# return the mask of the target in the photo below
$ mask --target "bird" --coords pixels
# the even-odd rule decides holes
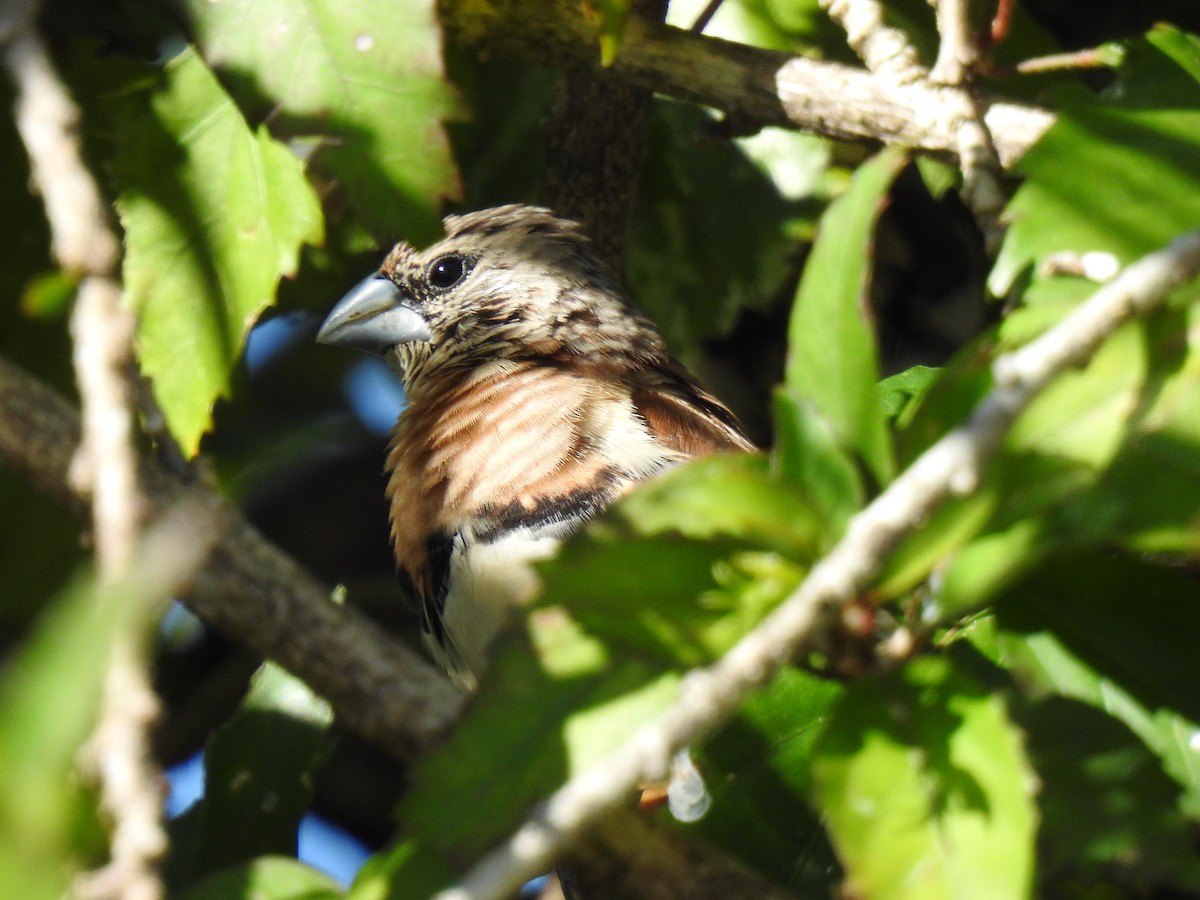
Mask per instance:
[[[390,435],[386,464],[391,539],[401,589],[417,609],[425,642],[432,655],[461,686],[473,688],[486,667],[489,647],[515,609],[530,599],[539,586],[533,564],[552,555],[561,543],[637,484],[700,455],[754,450],[734,414],[671,354],[659,329],[639,311],[578,224],[541,207],[513,204],[444,218],[445,237],[425,249],[398,242],[379,267],[337,303],[318,330],[317,341],[380,355],[399,378],[407,400]]]

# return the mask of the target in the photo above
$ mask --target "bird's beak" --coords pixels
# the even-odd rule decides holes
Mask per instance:
[[[340,300],[324,321],[317,335],[317,342],[350,347],[375,353],[381,353],[398,344],[417,341],[430,341],[431,335],[427,322],[395,284],[384,276],[376,274],[363,280]]]

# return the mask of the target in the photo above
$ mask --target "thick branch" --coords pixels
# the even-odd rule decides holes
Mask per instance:
[[[182,598],[205,621],[287,668],[329,700],[345,725],[401,759],[408,759],[437,738],[456,718],[464,698],[447,680],[417,654],[362,615],[331,603],[328,591],[268,541],[222,500],[211,495],[206,501],[220,508],[224,523],[212,553]],[[0,464],[15,470],[41,492],[85,516],[87,501],[67,479],[71,459],[79,438],[79,415],[53,390],[0,358]],[[140,470],[152,519],[190,492],[206,492],[200,487],[186,485],[145,461]]]
[[[457,888],[441,893],[440,900],[477,900],[507,896],[569,846],[578,832],[624,801],[637,784],[661,779],[676,751],[709,735],[732,714],[749,693],[771,679],[786,662],[817,643],[840,618],[843,606],[868,588],[891,552],[920,527],[944,500],[976,490],[986,463],[995,455],[1014,420],[1051,381],[1061,373],[1085,363],[1122,323],[1160,307],[1174,287],[1200,274],[1200,231],[1192,232],[1134,264],[1049,331],[1025,347],[997,359],[992,367],[996,387],[981,401],[965,424],[947,434],[914,462],[876,500],[852,519],[843,538],[812,570],[794,594],[715,664],[687,675],[678,702],[604,762],[567,782],[503,845],[479,863]]]
[[[804,130],[839,139],[903,144],[919,150],[954,157],[958,153],[957,117],[946,114],[945,92],[956,90],[924,83],[904,84],[878,78],[866,70],[768,51],[631,18],[623,43],[609,72],[631,85],[718,109],[741,130],[772,126]],[[461,0],[444,0],[441,11],[448,31],[463,43],[491,52],[563,67],[585,67],[599,72],[596,25],[581,14],[579,4],[533,0],[500,0],[486,7],[495,17],[481,18],[481,6]],[[983,115],[1003,165],[1010,166],[1054,121],[1051,112],[1034,106],[985,99],[981,100]]]

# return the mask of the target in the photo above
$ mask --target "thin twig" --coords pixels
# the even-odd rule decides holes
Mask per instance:
[[[479,862],[456,887],[439,894],[439,900],[480,900],[507,896],[533,875],[545,869],[582,828],[625,800],[637,784],[661,778],[676,750],[705,738],[730,716],[749,693],[771,679],[786,662],[817,641],[838,618],[843,605],[868,587],[895,546],[918,529],[934,509],[951,496],[968,494],[977,488],[986,462],[995,455],[1014,420],[1057,375],[1084,363],[1122,323],[1160,307],[1171,289],[1200,274],[1200,232],[1191,232],[1130,266],[1057,325],[1024,348],[997,359],[992,367],[995,384],[964,424],[946,435],[914,462],[875,501],[852,519],[844,537],[813,569],[794,594],[713,666],[690,673],[682,684],[679,701],[602,763],[568,781],[499,848]]]
[[[901,84],[914,83],[925,78],[926,70],[921,64],[918,52],[904,32],[885,23],[883,5],[875,0],[819,0],[819,5],[845,30],[849,44],[873,74],[882,76]]]
[[[1026,75],[1111,66],[1119,64],[1118,52],[1105,47],[1094,47],[1071,52],[1052,54],[1027,59],[1017,63],[1014,69],[1017,74]]]
[[[725,0],[709,0],[705,7],[697,16],[689,28],[693,33],[702,33],[706,28],[724,1]]]
[[[935,83],[958,86],[963,85],[973,70],[979,55],[979,48],[971,29],[968,0],[936,0],[937,25],[940,42],[937,58],[929,76]]]
[[[1008,200],[999,183],[998,174],[1002,169],[1001,159],[985,119],[983,107],[973,93],[971,83],[980,60],[980,46],[972,30],[969,13],[969,0],[936,0],[937,22],[940,44],[937,60],[929,75],[929,82],[949,88],[944,111],[955,121],[956,149],[963,181],[960,193],[980,228],[987,254],[993,258],[999,251],[1004,232],[1000,218]]]

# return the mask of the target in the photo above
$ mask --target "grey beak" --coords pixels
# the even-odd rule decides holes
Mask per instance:
[[[416,341],[429,341],[431,337],[427,322],[410,304],[409,300],[392,281],[379,274],[366,278],[343,297],[326,318],[317,335],[317,342],[333,345],[345,346],[380,354],[398,344]]]

